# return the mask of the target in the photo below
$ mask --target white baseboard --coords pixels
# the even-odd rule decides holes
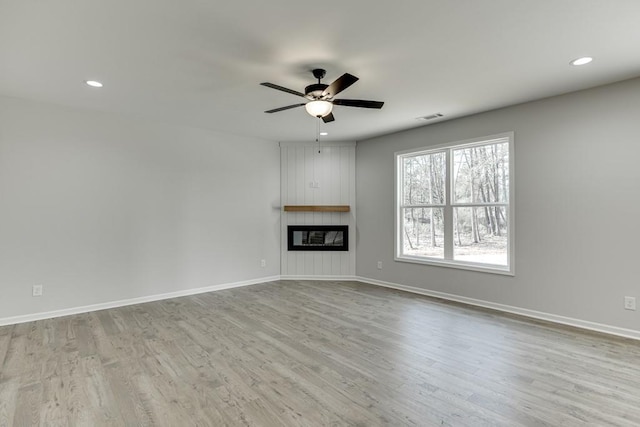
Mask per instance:
[[[543,312],[476,299],[435,291],[425,290],[425,289],[388,282],[357,276],[355,280],[370,284],[438,298],[462,303],[491,309],[503,312],[515,314],[527,317],[579,328],[632,339],[640,340],[640,331],[622,328],[583,320],[566,317]]]
[[[317,275],[319,276],[311,275],[298,276],[296,275],[284,275],[280,276],[280,280],[306,280],[329,281],[357,281],[360,279],[356,276],[351,276],[347,275],[343,276],[335,275],[334,276],[330,275]]]
[[[271,276],[244,281],[228,283],[199,288],[182,290],[173,292],[102,303],[66,309],[10,317],[0,318],[0,326],[10,325],[95,311],[174,298],[270,282],[280,280],[311,280],[334,281],[359,281],[365,283],[457,302],[482,307],[532,318],[622,337],[640,340],[640,331],[628,329],[532,310],[471,298],[389,282],[358,276]]]
[[[229,283],[215,285],[201,288],[189,289],[166,293],[115,301],[65,309],[4,318],[0,318],[0,326],[16,324],[77,314],[131,305],[144,303],[192,295],[234,288],[264,283],[279,280],[281,276],[270,276],[244,281]]]

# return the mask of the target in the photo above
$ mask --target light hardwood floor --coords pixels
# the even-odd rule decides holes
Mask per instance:
[[[380,425],[459,426],[503,425],[507,426],[640,425],[640,343],[548,324],[354,282],[283,281],[0,328],[0,426],[67,425],[258,426],[376,426]]]

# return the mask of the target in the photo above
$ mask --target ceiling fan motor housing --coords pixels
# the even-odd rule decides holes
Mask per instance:
[[[305,87],[305,96],[309,98],[310,99],[321,99],[323,91],[328,87],[328,85],[319,83],[315,84],[313,84]]]
[[[311,71],[315,78],[319,80],[325,77],[326,73],[327,72],[323,69],[313,69]]]

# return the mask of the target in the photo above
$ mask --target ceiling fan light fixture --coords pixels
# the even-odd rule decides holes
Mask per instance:
[[[332,112],[333,105],[331,102],[323,100],[315,100],[309,102],[305,104],[305,109],[311,116],[320,118],[326,116]]]

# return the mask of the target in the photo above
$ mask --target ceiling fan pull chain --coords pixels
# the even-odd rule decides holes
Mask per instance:
[[[320,117],[317,118],[316,135],[317,151],[319,155],[321,153],[320,140],[319,142],[320,132],[320,121],[323,119]]]

